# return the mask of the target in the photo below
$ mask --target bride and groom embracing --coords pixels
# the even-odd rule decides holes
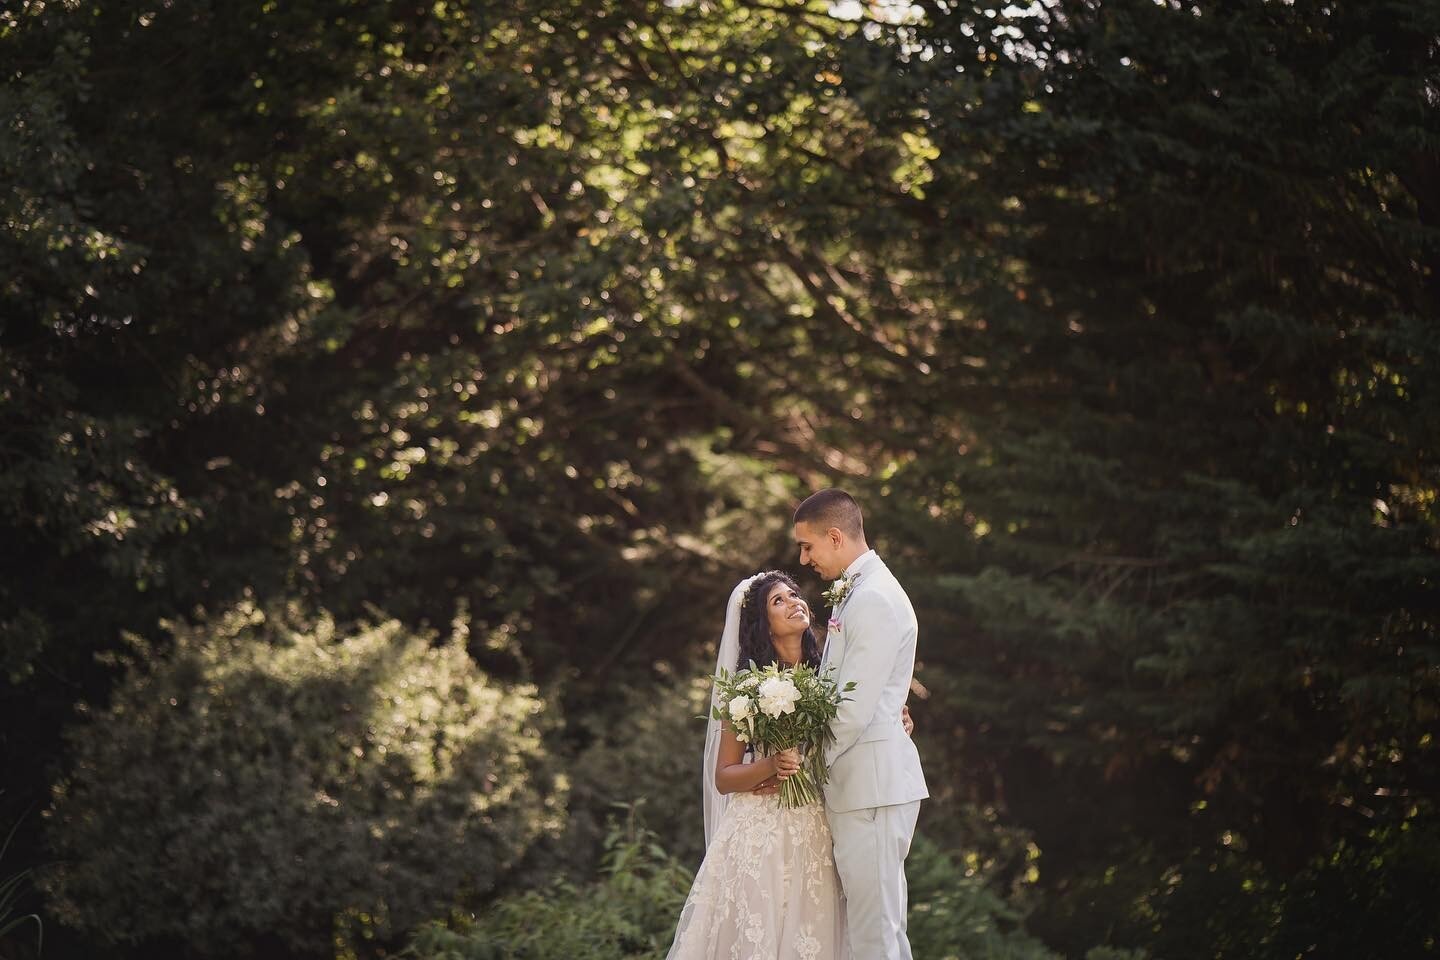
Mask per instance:
[[[833,674],[841,689],[855,681],[830,728],[834,738],[824,752],[830,775],[822,802],[791,808],[776,802],[776,784],[800,770],[801,758],[793,749],[756,759],[725,721],[711,720],[703,770],[707,851],[681,913],[669,960],[907,960],[905,863],[926,786],[905,708],[915,660],[917,624],[910,601],[893,574],[866,542],[860,505],[845,491],[830,489],[813,494],[795,510],[794,533],[801,563],[836,585],[826,594],[833,606],[823,645],[811,626],[810,611],[793,579],[779,571],[762,572],[739,583],[730,596],[715,674],[750,664],[792,666],[802,662]]]

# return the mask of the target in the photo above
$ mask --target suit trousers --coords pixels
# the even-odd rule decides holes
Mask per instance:
[[[906,932],[908,890],[904,869],[918,817],[921,801],[841,812],[826,811],[832,831],[834,853],[844,898],[851,960],[913,960]]]

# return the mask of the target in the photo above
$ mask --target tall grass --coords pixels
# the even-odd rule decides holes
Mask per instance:
[[[0,942],[4,941],[14,931],[32,922],[35,926],[37,939],[36,944],[37,954],[43,950],[43,924],[38,913],[18,914],[19,905],[26,891],[25,886],[32,871],[27,868],[0,881]],[[0,847],[0,863],[3,861],[21,821],[17,820],[7,833],[4,843]]]

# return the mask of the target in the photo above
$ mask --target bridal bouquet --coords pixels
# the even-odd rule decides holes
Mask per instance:
[[[759,756],[767,756],[793,747],[799,749],[803,759],[800,771],[780,782],[780,801],[793,809],[816,801],[829,776],[824,757],[824,747],[834,739],[830,726],[837,714],[838,706],[856,685],[850,681],[841,691],[832,677],[803,664],[787,669],[774,664],[762,668],[751,665],[733,674],[723,669],[716,680],[717,699],[711,718],[729,722],[739,741],[751,745]]]

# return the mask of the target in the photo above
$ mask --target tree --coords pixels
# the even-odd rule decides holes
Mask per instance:
[[[520,1],[502,9],[448,4],[312,4],[26,5],[0,15],[7,113],[0,249],[17,267],[0,288],[0,520],[8,730],[24,718],[40,735],[2,740],[6,764],[42,792],[77,690],[100,704],[117,677],[91,658],[159,621],[257,598],[316,602],[347,623],[375,602],[414,629],[460,616],[472,625],[469,654],[495,676],[561,682],[567,751],[584,752],[619,680],[648,683],[656,658],[686,665],[718,627],[717,585],[786,556],[785,512],[805,489],[838,482],[863,495],[875,535],[923,609],[921,730],[948,852],[963,848],[1040,902],[1036,930],[1071,954],[1095,942],[1246,951],[1201,908],[1212,897],[1253,906],[1258,942],[1310,929],[1301,889],[1355,912],[1335,891],[1378,859],[1385,889],[1403,890],[1434,829],[1436,399],[1427,373],[1436,360],[1435,14],[1426,6],[1113,2],[1030,6]],[[1424,930],[1390,923],[1397,954]],[[1415,914],[1416,900],[1397,893],[1393,916]]]
[[[1426,383],[1436,360],[1436,230],[1433,13],[1292,6],[1118,3],[995,17],[984,42],[992,73],[964,124],[930,112],[934,204],[962,190],[1011,199],[992,243],[928,245],[952,255],[951,273],[988,279],[968,300],[971,327],[925,361],[946,373],[904,416],[933,405],[954,415],[932,420],[888,479],[904,530],[941,525],[915,552],[937,575],[929,599],[962,633],[958,647],[933,655],[958,676],[942,681],[977,767],[1010,779],[1003,797],[1017,821],[1034,825],[1054,889],[1077,891],[1038,927],[1072,950],[1099,933],[1083,917],[1153,945],[1159,927],[1165,953],[1258,956],[1290,923],[1286,881],[1309,887],[1358,847],[1403,877],[1412,870],[1386,839],[1407,830],[1424,849],[1433,833],[1436,706],[1437,468],[1430,448],[1440,404]],[[962,84],[944,79],[973,51],[971,17],[934,15],[895,48],[896,68],[927,73],[928,106]],[[1234,916],[1200,893],[1189,917],[1166,911],[1164,891],[1235,862],[1262,920],[1249,941],[1226,936]],[[1435,931],[1417,899],[1363,932],[1379,952],[1415,952]],[[1149,910],[1116,924],[1128,891],[1090,911],[1114,867],[1137,872]],[[979,253],[1007,264],[1009,275],[967,261]],[[1336,896],[1331,916],[1363,913]],[[926,61],[906,53],[917,42],[936,55]]]

